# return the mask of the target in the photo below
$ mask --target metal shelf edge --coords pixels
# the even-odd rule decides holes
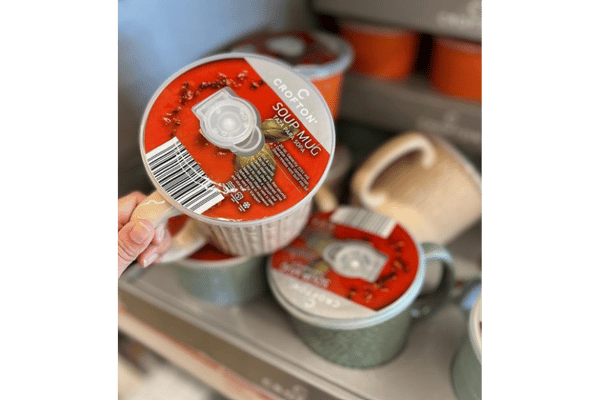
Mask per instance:
[[[393,25],[435,35],[442,35],[480,42],[482,37],[481,30],[481,0],[423,0],[416,2],[407,2],[391,0],[378,0],[376,7],[370,0],[313,0],[313,8],[320,13],[344,18],[356,19],[386,25]]]

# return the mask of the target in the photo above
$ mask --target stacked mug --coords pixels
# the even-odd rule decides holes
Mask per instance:
[[[416,66],[419,41],[419,33],[395,27],[377,25],[351,20],[341,20],[340,25],[341,36],[352,45],[355,52],[355,59],[351,69],[355,72],[367,76],[382,79],[400,79],[410,76],[413,72]]]
[[[348,171],[349,163],[343,164],[325,186],[333,161],[336,144],[333,118],[328,104],[313,83],[296,69],[274,58],[252,53],[230,53],[205,58],[188,65],[167,79],[153,95],[143,115],[140,132],[140,149],[147,173],[156,188],[133,212],[132,219],[147,219],[157,228],[176,216],[184,216],[179,229],[174,233],[171,248],[162,258],[162,262],[172,262],[185,290],[201,299],[224,305],[240,304],[259,294],[265,280],[264,256],[269,255],[266,279],[275,298],[289,314],[296,332],[308,347],[326,359],[346,367],[367,368],[388,362],[400,352],[412,327],[428,318],[447,303],[454,284],[453,258],[441,244],[424,240],[410,232],[411,228],[385,215],[363,208],[338,205],[334,195],[328,209],[311,215],[311,202],[339,186],[339,179]],[[427,263],[441,262],[443,273],[434,293],[423,293]],[[256,291],[239,289],[251,281]]]
[[[449,96],[478,102],[482,101],[482,51],[481,44],[473,42],[444,37],[435,37],[433,41],[432,58],[430,68],[430,80],[433,87],[440,92]]]
[[[207,244],[195,253],[183,259],[174,261],[169,267],[174,272],[181,288],[195,299],[208,302],[222,306],[231,306],[243,304],[263,294],[266,290],[265,261],[265,256],[233,256],[224,253],[211,244]],[[175,236],[189,217],[185,215],[181,215],[168,220],[168,230]]]

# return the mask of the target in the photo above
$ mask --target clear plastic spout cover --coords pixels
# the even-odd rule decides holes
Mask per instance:
[[[252,104],[236,95],[230,88],[226,87],[215,93],[193,107],[192,111],[200,121],[202,131],[206,139],[216,146],[227,149],[240,156],[249,157],[259,152],[264,144],[264,136],[260,130],[260,115]]]
[[[370,282],[374,282],[377,278],[386,262],[388,261],[388,257],[382,254],[366,243],[358,241],[336,241],[325,248],[322,255],[325,260],[331,264],[335,271],[344,276],[352,278],[362,278]]]

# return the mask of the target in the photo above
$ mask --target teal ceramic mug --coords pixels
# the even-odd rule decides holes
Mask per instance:
[[[247,302],[265,292],[266,288],[266,282],[264,266],[266,257],[249,256],[243,257],[226,255],[209,244],[194,254],[184,259],[174,262],[171,267],[176,272],[179,283],[187,293],[198,299],[223,306],[239,305]]]
[[[403,348],[411,328],[430,317],[448,302],[454,283],[454,269],[450,252],[437,244],[419,243],[401,226],[389,217],[356,207],[342,206],[331,212],[320,212],[313,215],[303,233],[290,246],[273,254],[267,264],[267,279],[272,293],[281,306],[290,314],[293,327],[305,344],[323,358],[340,365],[356,368],[369,368],[391,361]],[[426,264],[432,261],[441,261],[444,272],[440,283],[435,291],[426,295],[420,295],[424,280]]]
[[[481,291],[480,290],[472,307],[468,313],[468,332],[454,358],[451,369],[451,377],[455,393],[459,400],[480,400],[482,395],[482,304]],[[462,297],[463,301],[458,305],[465,305],[466,295],[474,293],[467,288]]]

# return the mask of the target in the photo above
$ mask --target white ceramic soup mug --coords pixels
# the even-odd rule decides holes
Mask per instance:
[[[373,152],[355,173],[351,182],[352,199],[367,208],[390,216],[409,228],[420,241],[429,241],[442,244],[447,244],[479,220],[481,216],[481,176],[470,162],[450,144],[441,138],[417,132],[408,132],[390,140]]]
[[[148,219],[156,228],[175,215],[186,214],[191,218],[173,239],[173,246],[162,258],[165,263],[189,256],[209,241],[228,255],[251,256],[271,253],[286,245],[297,236],[305,225],[311,211],[311,200],[325,180],[333,158],[335,142],[334,122],[326,102],[309,80],[282,62],[265,56],[239,53],[229,53],[204,58],[181,69],[162,84],[149,101],[142,119],[140,134],[140,149],[146,170],[156,190],[134,210],[132,218]]]

